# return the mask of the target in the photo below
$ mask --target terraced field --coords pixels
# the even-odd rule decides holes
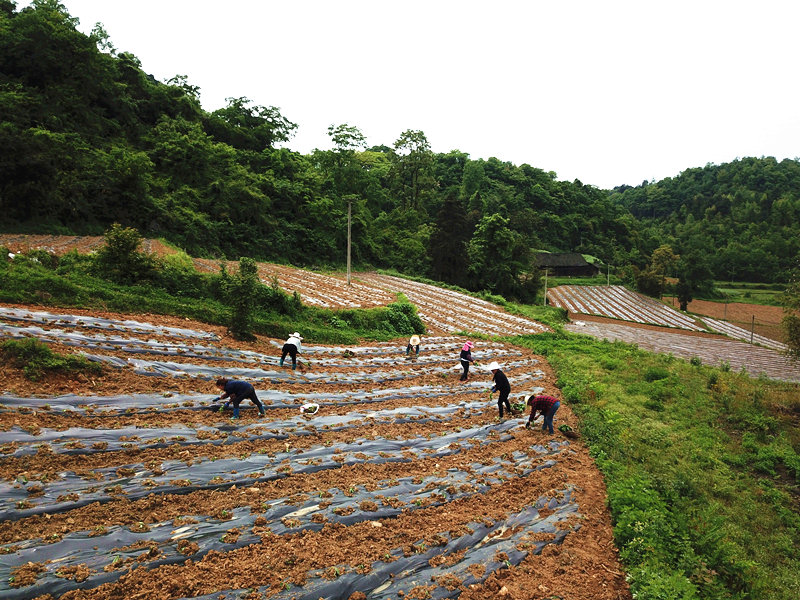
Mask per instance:
[[[787,358],[783,353],[786,347],[783,343],[724,321],[706,316],[687,315],[654,300],[617,286],[560,286],[547,291],[550,304],[564,308],[571,314],[571,322],[565,327],[569,330],[602,339],[618,340],[636,344],[653,352],[668,353],[687,359],[698,358],[705,364],[713,366],[726,365],[738,371],[743,370],[754,376],[760,375],[787,381],[800,381],[800,364]]]
[[[470,331],[491,335],[509,335],[538,334],[548,329],[540,323],[508,313],[492,303],[457,292],[396,277],[371,273],[361,273],[358,277],[368,283],[384,289],[405,294],[416,307],[421,318],[431,331],[446,332]]]
[[[233,341],[221,327],[163,317],[55,311],[29,306],[0,305],[0,338],[36,338],[63,352],[80,353],[105,366],[102,377],[58,376],[33,384],[12,366],[0,366],[0,596],[4,599],[192,598],[369,599],[397,598],[626,599],[631,597],[613,543],[602,480],[581,441],[523,428],[524,415],[498,420],[489,375],[479,367],[496,359],[510,377],[514,397],[539,391],[559,395],[547,362],[526,350],[496,341],[476,341],[477,377],[459,383],[458,351],[468,330],[490,335],[538,334],[548,328],[470,296],[376,273],[355,273],[351,287],[340,277],[261,263],[261,280],[298,292],[307,304],[334,308],[385,305],[400,291],[415,303],[429,330],[418,360],[405,360],[405,340],[347,348],[307,344],[297,372],[278,366],[281,341],[263,338],[248,344]],[[634,343],[644,348],[799,382],[798,368],[780,355],[781,344],[717,319],[691,316],[618,288],[550,289],[550,303],[564,306],[573,315],[570,331]],[[252,381],[267,409],[265,418],[248,406],[237,421],[211,401],[220,375]],[[95,250],[100,238],[18,238],[0,240],[16,251],[39,246],[55,252]],[[555,420],[578,428],[569,406],[563,405]],[[198,269],[217,271],[218,262],[195,260]],[[148,250],[165,254],[170,250],[150,240]]]
[[[614,548],[601,478],[581,441],[523,428],[524,415],[498,420],[496,401],[489,398],[490,375],[479,371],[467,384],[459,382],[458,351],[464,338],[449,335],[425,336],[419,359],[405,360],[405,340],[345,348],[307,344],[298,371],[278,367],[280,340],[261,339],[249,344],[234,343],[223,329],[178,319],[60,311],[0,305],[0,337],[36,337],[62,352],[79,352],[104,365],[103,377],[55,377],[32,385],[17,368],[2,367],[0,380],[0,597],[10,600],[34,598],[94,599],[269,598],[537,598],[608,599],[631,598]],[[510,379],[514,396],[541,391],[557,394],[548,365],[529,351],[502,343],[478,341],[474,353],[479,364],[499,360]],[[245,404],[237,421],[213,402],[213,380],[222,374],[252,381],[267,409],[265,418]],[[555,421],[578,427],[568,406],[562,406]],[[313,415],[300,407],[319,406]]]

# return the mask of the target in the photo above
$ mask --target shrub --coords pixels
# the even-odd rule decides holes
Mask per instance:
[[[631,594],[638,600],[694,600],[700,598],[696,587],[682,574],[671,570],[668,566],[656,561],[649,561],[648,563],[632,570],[629,575],[631,582]]]
[[[16,255],[22,259],[37,263],[48,269],[54,269],[58,267],[59,262],[59,258],[56,254],[43,249],[33,249],[19,255]]]
[[[140,251],[142,237],[135,228],[124,228],[116,222],[104,235],[105,239],[105,244],[98,252],[95,260],[95,264],[98,274],[118,283],[129,284],[148,279],[155,273],[155,261],[152,256]]]
[[[330,317],[330,325],[337,329],[344,329],[349,327],[347,321],[336,316],[335,314]]]
[[[395,302],[387,306],[384,324],[386,329],[393,333],[410,335],[416,333],[420,334],[424,333],[426,329],[424,324],[417,314],[416,309],[413,305],[407,302]]]
[[[644,377],[645,381],[651,382],[664,379],[669,377],[669,372],[667,369],[660,367],[650,367],[644,372]]]
[[[228,302],[232,309],[232,314],[229,328],[234,338],[246,340],[254,338],[252,331],[258,290],[261,285],[257,273],[257,266],[254,260],[243,256],[239,263],[239,270],[230,280],[228,292]]]
[[[708,389],[712,389],[717,386],[719,380],[719,376],[717,372],[712,372],[709,376],[709,377],[707,385]]]
[[[165,256],[156,262],[155,281],[160,287],[168,292],[177,296],[200,297],[205,296],[209,288],[209,276],[200,274],[195,268],[191,258],[183,251]]]
[[[91,374],[98,375],[102,373],[102,368],[100,364],[91,362],[83,356],[69,355],[61,355],[53,352],[46,344],[34,339],[26,339],[21,341],[9,340],[0,344],[0,353],[17,368],[22,368],[26,377],[35,382],[48,372],[87,372]]]

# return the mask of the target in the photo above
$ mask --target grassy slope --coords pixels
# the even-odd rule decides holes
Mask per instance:
[[[618,545],[630,573],[632,589],[641,598],[762,598],[793,600],[800,597],[800,557],[795,546],[800,533],[800,514],[797,503],[800,468],[799,387],[692,364],[667,356],[644,352],[631,345],[556,333],[510,340],[545,355],[558,374],[563,395],[581,419],[582,432],[606,479]]]
[[[512,305],[503,301],[508,308],[554,326],[557,333],[509,339],[545,355],[558,374],[562,395],[580,417],[582,433],[606,479],[617,541],[638,598],[762,598],[793,600],[800,596],[800,562],[795,541],[800,538],[800,516],[797,505],[800,462],[798,458],[800,397],[798,386],[757,379],[692,364],[663,355],[654,355],[622,343],[610,343],[563,333],[557,325],[564,312],[549,307]],[[220,324],[230,317],[227,306],[211,298],[172,293],[147,286],[131,287],[119,286],[70,268],[52,270],[38,264],[0,265],[0,301],[36,303],[54,307],[75,307],[182,315]],[[284,329],[304,331],[315,342],[354,343],[360,338],[385,339],[393,337],[379,311],[324,311],[304,309],[288,317],[262,310],[256,317],[256,332],[280,337]]]

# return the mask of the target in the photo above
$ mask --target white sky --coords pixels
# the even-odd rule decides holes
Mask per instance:
[[[686,169],[748,156],[800,157],[800,80],[798,76],[800,3],[795,0],[632,0],[400,0],[61,0],[86,34],[101,21],[118,51],[133,52],[147,71],[163,82],[179,73],[200,88],[203,107],[210,112],[227,104],[224,98],[245,96],[258,105],[278,107],[282,115],[300,126],[287,147],[303,153],[331,147],[327,126],[345,123],[359,127],[370,145],[393,145],[403,130],[423,130],[435,153],[458,149],[474,159],[492,157],[556,172],[558,180],[574,180],[604,188],[673,176]]]

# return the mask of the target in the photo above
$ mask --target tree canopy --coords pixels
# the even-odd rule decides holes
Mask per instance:
[[[574,181],[559,181],[554,173],[527,164],[517,165],[496,158],[472,159],[466,151],[433,152],[423,130],[401,131],[392,145],[367,146],[362,132],[350,123],[330,126],[333,148],[304,155],[285,148],[297,126],[274,106],[261,106],[244,97],[229,97],[225,107],[208,113],[199,105],[200,90],[181,74],[161,83],[145,72],[134,54],[117,51],[99,23],[89,36],[76,30],[76,21],[57,0],[37,0],[18,12],[13,2],[0,3],[0,203],[0,229],[11,232],[102,234],[112,223],[173,242],[193,255],[236,259],[242,256],[303,266],[342,266],[346,256],[347,199],[352,205],[353,258],[357,266],[384,267],[519,298],[527,297],[538,281],[531,255],[534,250],[589,253],[611,264],[646,268],[655,249],[667,243],[678,254],[708,256],[707,272],[716,277],[771,281],[784,280],[800,246],[800,162],[745,158],[730,164],[688,170],[674,179],[606,191]]]

